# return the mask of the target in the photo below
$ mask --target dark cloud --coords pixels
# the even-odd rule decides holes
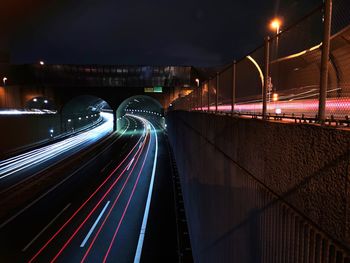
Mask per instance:
[[[264,35],[268,34],[267,24],[270,18],[277,14],[284,18],[286,24],[291,23],[322,2],[318,0],[299,1],[285,0],[247,0],[243,1],[225,0],[214,1],[210,0],[133,0],[123,1],[115,0],[33,1],[33,5],[26,5],[27,12],[15,9],[26,1],[14,0],[5,0],[13,3],[7,6],[10,13],[16,15],[15,19],[10,16],[4,22],[11,24],[11,33],[7,32],[10,40],[10,48],[14,62],[21,63],[25,62],[30,63],[42,58],[51,63],[67,63],[130,64],[147,64],[216,65],[224,63],[241,56],[263,42]]]

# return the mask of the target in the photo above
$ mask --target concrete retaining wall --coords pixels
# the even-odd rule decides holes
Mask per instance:
[[[44,115],[1,115],[0,118],[1,135],[0,146],[0,156],[5,156],[9,153],[19,150],[31,145],[42,142],[47,142],[52,139],[50,135],[50,130],[53,129],[53,136],[55,137],[67,132],[71,132],[90,124],[98,119],[99,116],[86,120],[83,117],[81,121],[70,122],[72,124],[61,123],[61,114],[46,114]],[[67,120],[63,120],[65,123]]]
[[[323,250],[335,251],[334,247],[347,254],[350,242],[349,219],[350,205],[348,185],[349,178],[349,154],[350,132],[301,124],[286,124],[201,113],[170,112],[167,118],[169,135],[181,177],[194,257],[197,262],[280,262],[285,258],[299,263],[298,257],[312,257],[308,244],[317,240],[323,244],[333,244]]]

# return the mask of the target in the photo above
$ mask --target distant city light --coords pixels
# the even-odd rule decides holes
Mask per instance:
[[[51,134],[52,133],[55,131],[52,129],[49,130]]]
[[[44,103],[47,104],[48,102],[48,100],[44,100]]]
[[[283,111],[279,108],[278,108],[275,110],[276,114],[281,114],[282,112]]]
[[[37,98],[34,98],[33,101],[36,102],[37,102]]]
[[[278,99],[278,95],[279,94],[275,93],[273,95],[273,101],[277,101]]]
[[[39,63],[42,67],[43,66],[45,65],[44,61],[40,61]]]
[[[71,122],[71,119],[68,119],[68,122]]]
[[[83,118],[80,117],[77,119],[81,120]]]

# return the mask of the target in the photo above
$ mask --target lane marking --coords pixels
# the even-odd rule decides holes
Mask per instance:
[[[134,158],[132,158],[132,159],[128,165],[127,170],[127,172],[130,168],[134,160]]]
[[[140,170],[137,176],[137,178],[130,195],[127,203],[125,207],[122,215],[120,219],[117,227],[115,231],[111,241],[109,245],[108,249],[104,257],[102,262],[105,263],[106,263],[108,257],[110,253],[114,243],[116,237],[119,231],[120,227],[123,222],[125,215],[128,210],[128,208],[133,197],[140,178],[140,176],[143,171],[144,166],[146,162],[147,156],[148,158],[149,151],[151,144],[151,134],[150,136],[150,140],[148,144],[146,153]]]
[[[126,166],[124,169],[118,177],[108,189],[100,199],[93,209],[90,212],[84,220],[78,227],[65,243],[54,257],[50,262],[55,262],[60,255],[66,248],[71,241],[75,237],[82,227],[95,211],[97,208],[106,197],[112,190],[115,186],[121,177],[125,172],[126,170]],[[35,259],[42,251],[58,234],[65,226],[69,222],[67,221],[60,229],[37,253],[29,262],[30,263],[34,261]],[[120,196],[121,192],[124,188],[126,184],[127,181],[125,181],[123,187],[120,191],[118,196]],[[134,156],[139,155],[139,157],[142,152],[142,149],[140,154],[138,149]],[[89,251],[89,250],[92,245],[94,241],[93,239],[87,251]],[[72,216],[70,220],[79,212],[77,210],[76,213]],[[134,148],[135,150],[136,144],[132,150],[133,152]],[[125,160],[127,159],[130,154],[124,159]],[[104,223],[107,218],[108,217],[106,217],[103,222]],[[99,231],[102,226],[104,225],[102,224],[99,229]],[[129,178],[131,171],[127,179]],[[87,201],[83,204],[85,205]],[[94,193],[96,193],[97,189]],[[98,234],[97,232],[95,236]],[[136,164],[135,162],[134,167]],[[112,209],[111,207],[110,210]]]
[[[43,233],[44,232],[52,225],[54,221],[70,207],[71,203],[69,203],[65,208],[50,221],[29,243],[22,249],[22,252],[25,252]]]
[[[99,228],[93,239],[80,262],[83,263],[86,259],[90,252],[93,246],[104,226],[109,217],[118,201],[120,197],[123,192],[125,187],[129,180],[129,179],[133,172],[137,164],[139,159],[143,153],[144,148],[142,148],[140,153],[136,158],[136,160],[132,167],[132,169],[129,173],[122,187],[109,210],[108,214],[107,214]]]
[[[104,207],[100,214],[94,223],[90,230],[81,244],[80,247],[83,248],[90,237],[92,233],[96,227],[101,218],[102,217],[110,202],[109,200]]]
[[[154,183],[156,167],[157,166],[158,146],[158,139],[157,132],[154,127],[152,123],[151,125],[153,130],[154,130],[156,142],[155,155],[153,165],[152,174],[149,188],[147,200],[143,219],[141,227],[140,232],[138,243],[134,260],[134,263],[139,263],[141,259],[141,256],[144,239],[147,225],[147,223],[149,212],[151,202]]]

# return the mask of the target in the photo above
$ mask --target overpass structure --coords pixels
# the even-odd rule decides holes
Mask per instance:
[[[199,73],[193,67],[187,66],[135,66],[87,65],[56,65],[42,64],[38,63],[33,65],[9,65],[3,64],[0,68],[1,75],[6,78],[1,87],[1,108],[21,108],[26,107],[33,98],[40,97],[45,97],[54,103],[57,109],[61,109],[64,105],[76,96],[85,95],[92,95],[100,98],[106,101],[115,108],[124,100],[131,96],[144,94],[159,100],[164,109],[177,97],[187,95]]]

